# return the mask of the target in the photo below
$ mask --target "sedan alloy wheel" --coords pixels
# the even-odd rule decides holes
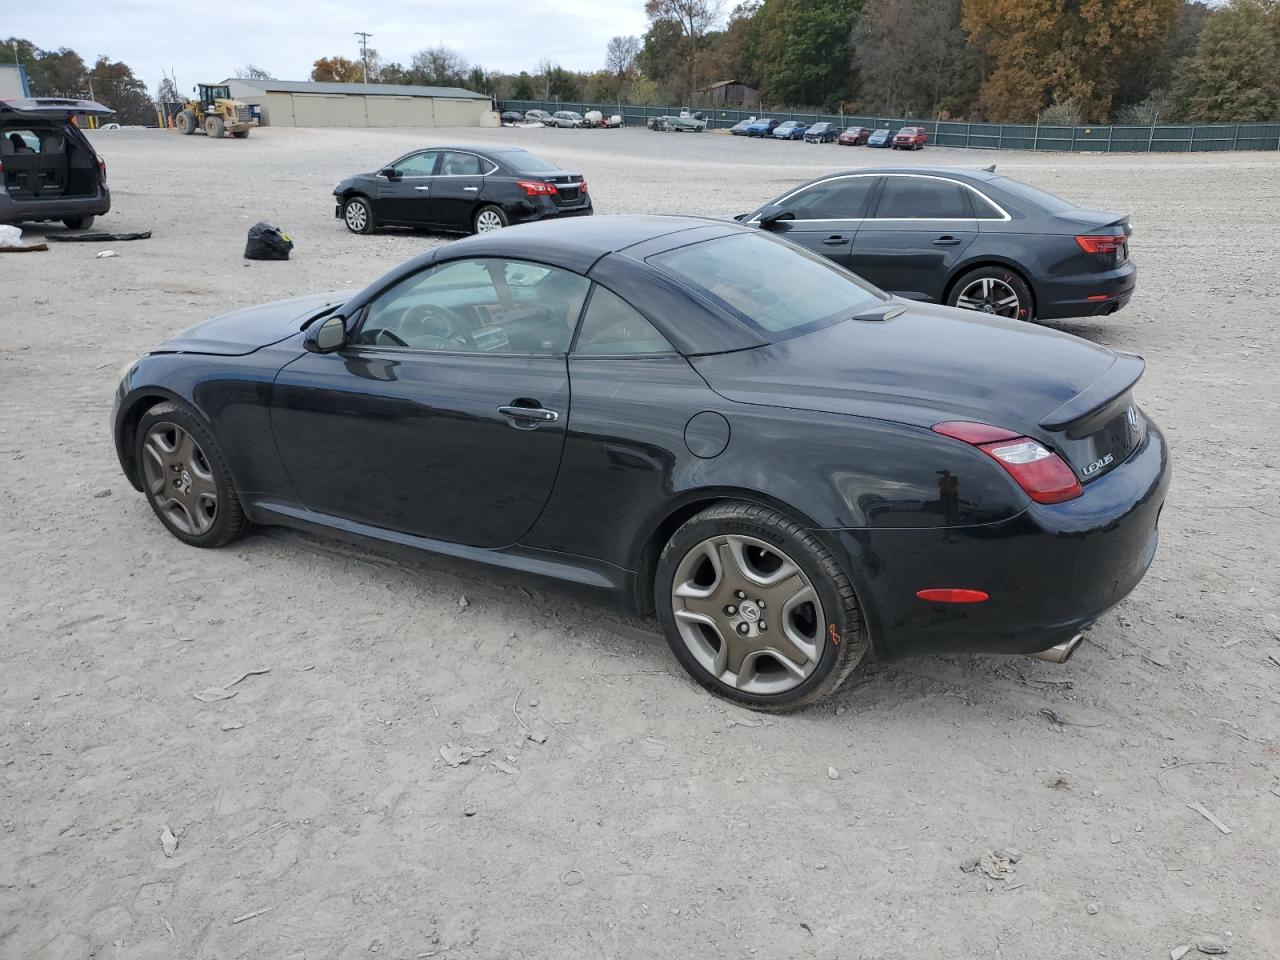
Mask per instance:
[[[689,550],[677,568],[672,589],[672,609],[681,638],[695,660],[717,680],[744,693],[764,695],[785,693],[804,682],[816,670],[825,640],[823,607],[812,582],[796,563],[780,549],[753,537],[723,534],[705,539]]]
[[[976,279],[961,288],[955,303],[958,307],[992,314],[1013,319],[1019,318],[1022,305],[1017,291],[1008,283],[996,277],[987,276]]]

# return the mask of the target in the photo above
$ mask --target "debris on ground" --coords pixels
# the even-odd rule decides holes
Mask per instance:
[[[1170,960],[1181,960],[1191,949],[1191,944],[1184,944],[1169,950]]]
[[[581,884],[585,878],[581,871],[574,869],[570,869],[560,876],[561,882],[568,886],[575,886]]]
[[[149,239],[152,235],[150,230],[144,232],[122,233],[93,232],[77,234],[50,234],[48,238],[59,242],[122,242]]]
[[[1196,949],[1201,953],[1207,955],[1222,955],[1228,953],[1228,948],[1220,939],[1210,936],[1206,936],[1198,939]]]
[[[971,873],[975,872],[979,864],[979,858],[972,858],[964,861],[960,864],[960,870],[965,873]]]
[[[179,845],[179,840],[169,827],[165,826],[160,837],[163,851],[166,857],[171,858],[174,856]]]
[[[519,771],[515,766],[501,760],[493,760],[491,762],[494,767],[503,773],[515,776]]]
[[[239,692],[220,688],[210,688],[192,694],[194,698],[202,702],[207,703],[215,702],[229,699],[236,696]]]
[[[451,767],[456,767],[468,763],[473,759],[483,757],[491,752],[492,748],[479,748],[464,746],[458,746],[449,742],[439,749],[439,756]]]
[[[1200,803],[1196,801],[1188,801],[1186,805],[1192,810],[1198,813],[1221,831],[1225,835],[1230,835],[1232,830]]]
[[[458,601],[458,605],[459,609],[467,609],[469,606],[469,601],[467,597],[463,594]]]
[[[1086,906],[1086,912],[1090,915],[1096,915],[1099,911],[1099,907],[1097,903],[1090,902]]]
[[[96,254],[95,258],[100,259],[113,258],[119,256],[114,250],[105,250]]]
[[[979,866],[984,874],[988,877],[995,880],[1006,880],[1013,876],[1015,869],[1012,861],[1005,857],[998,856],[993,852],[984,855],[980,860]]]
[[[1170,651],[1168,647],[1161,647],[1142,655],[1144,659],[1157,666],[1166,667],[1170,666],[1171,662]]]
[[[44,251],[48,249],[47,244],[43,243],[23,243],[22,238],[22,232],[18,227],[0,223],[0,252],[29,252]]]
[[[839,772],[833,767],[829,766],[827,773],[829,778],[833,780],[838,780],[840,776]]]
[[[463,810],[463,815],[468,818],[476,816],[477,808],[473,805],[466,805]]]
[[[541,732],[528,732],[526,735],[527,740],[531,741],[538,744],[545,744],[548,738],[546,734]]]
[[[1023,858],[1023,854],[1020,849],[1012,847],[1006,847],[1004,848],[997,848],[993,851],[993,855],[1000,858],[1006,859],[1015,864]]]
[[[230,920],[232,926],[248,920],[259,916],[269,911],[271,908],[267,907],[244,914]]]
[[[245,260],[287,261],[294,245],[291,237],[270,224],[259,222],[249,229],[244,255]]]
[[[112,495],[112,491],[108,488],[104,488],[99,490],[93,494],[94,498],[103,498],[108,497]]]
[[[230,721],[222,724],[220,729],[225,732],[241,729],[244,727],[244,723],[237,721]]]

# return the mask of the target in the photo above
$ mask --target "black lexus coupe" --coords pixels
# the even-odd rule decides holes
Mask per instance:
[[[438,554],[601,588],[637,611],[656,613],[676,657],[698,681],[722,696],[761,709],[790,709],[833,693],[862,659],[955,650],[1029,654],[1061,662],[1076,649],[1082,631],[1138,584],[1152,560],[1170,472],[1165,440],[1133,402],[1143,360],[1068,335],[994,316],[894,299],[826,260],[761,230],[731,222],[662,217],[604,217],[530,225],[478,236],[429,251],[355,293],[322,294],[241,310],[192,327],[129,366],[114,400],[114,439],[124,472],[176,538],[195,546],[221,546],[257,524],[283,524],[372,545]]]
[[[383,226],[415,227],[446,232],[483,233],[516,224],[560,217],[591,215],[593,208],[584,176],[570,172],[519,147],[487,146],[455,146],[415,150],[374,172],[352,176],[334,187],[335,213],[353,233],[369,233]]]
[[[1022,320],[1111,315],[1130,301],[1136,286],[1136,267],[1129,255],[1130,225],[1128,215],[1082,208],[1046,192],[994,172],[994,167],[984,170],[904,168],[862,169],[826,175],[792,189],[757,210],[736,218],[773,231],[834,261],[890,293],[904,298],[946,304]]]

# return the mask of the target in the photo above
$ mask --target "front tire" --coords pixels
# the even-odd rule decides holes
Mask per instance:
[[[66,228],[73,231],[80,231],[87,230],[92,227],[95,217],[91,215],[72,218],[67,218],[62,221]]]
[[[364,196],[354,196],[345,201],[343,207],[343,222],[351,232],[359,234],[367,234],[373,232],[376,226],[370,202]]]
[[[478,234],[491,232],[505,228],[509,223],[509,219],[501,207],[494,205],[485,205],[476,212],[473,221],[473,233]]]
[[[179,540],[196,547],[220,547],[240,537],[249,527],[227,465],[214,438],[199,417],[185,405],[166,401],[151,408],[143,414],[137,427],[135,457],[149,504],[167,530]]]
[[[664,547],[656,568],[655,595],[659,619],[674,655],[697,682],[720,697],[757,710],[783,713],[818,701],[836,692],[869,650],[869,641],[852,583],[833,555],[811,532],[773,509],[743,502],[731,501],[711,506],[683,524]]]
[[[206,135],[210,138],[219,139],[223,137],[225,132],[225,122],[220,116],[210,116],[206,119],[205,128]]]
[[[963,275],[952,287],[947,299],[947,305],[1019,320],[1029,321],[1034,318],[1034,297],[1029,285],[1017,272],[1007,267],[993,265],[975,269]]]

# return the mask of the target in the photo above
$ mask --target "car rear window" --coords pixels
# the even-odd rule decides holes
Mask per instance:
[[[504,164],[519,173],[534,173],[561,170],[557,165],[525,151],[511,151],[500,154],[501,159]]]
[[[1025,200],[1035,204],[1046,212],[1053,214],[1061,213],[1074,209],[1075,205],[1057,196],[1022,182],[1004,177],[997,177],[988,182],[1019,199]]]
[[[885,295],[823,259],[763,233],[743,233],[697,243],[649,258],[649,263],[681,281],[760,333],[789,336],[810,331],[843,320],[887,299]]]

